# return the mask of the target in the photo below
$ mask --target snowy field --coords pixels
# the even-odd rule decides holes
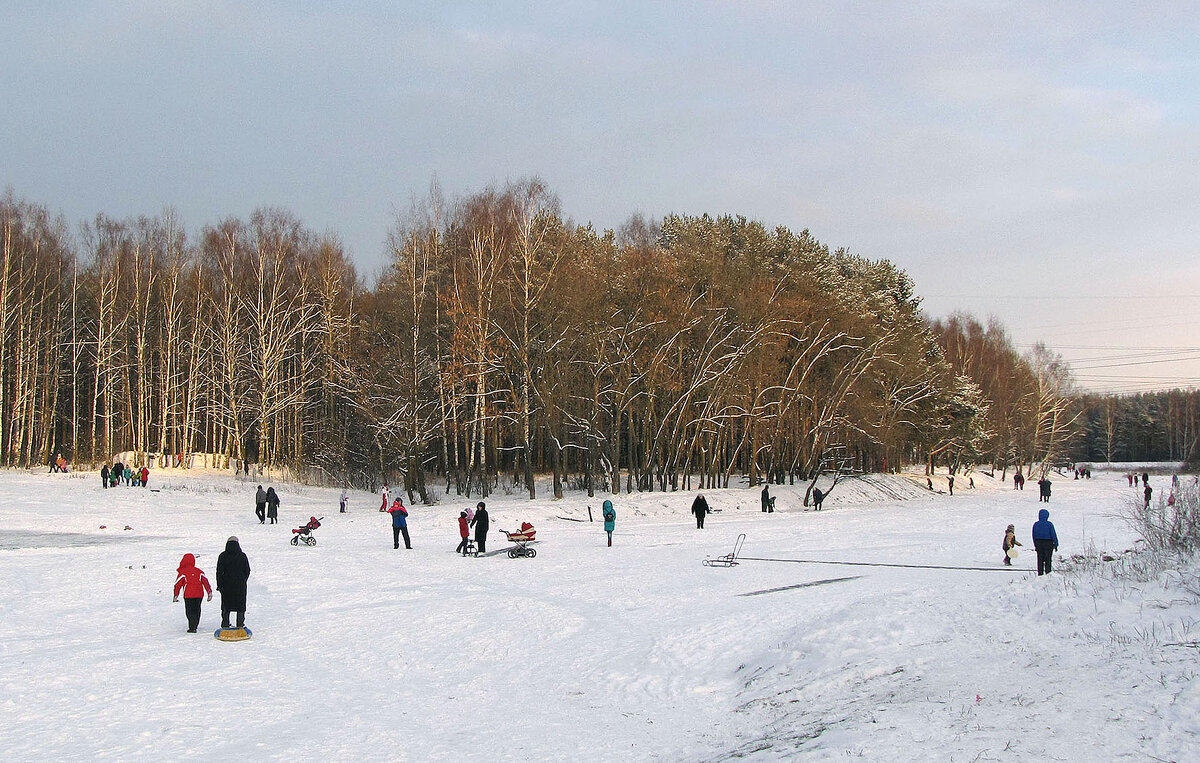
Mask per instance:
[[[1200,760],[1200,691],[1195,684],[1200,616],[1195,573],[1149,570],[1128,579],[1110,573],[1140,565],[1121,554],[1135,539],[1115,514],[1135,495],[1120,474],[1098,474],[1088,482],[1056,477],[1050,507],[1064,554],[1107,550],[1119,559],[1037,579],[1029,532],[1040,505],[1035,485],[1020,493],[975,473],[976,490],[959,478],[954,496],[926,491],[923,477],[878,477],[839,484],[822,513],[800,511],[799,488],[777,488],[780,512],[761,514],[756,489],[705,491],[715,512],[700,531],[687,513],[694,493],[619,495],[614,547],[606,548],[601,524],[563,520],[598,515],[602,497],[547,501],[492,495],[489,550],[505,547],[500,531],[530,520],[538,529],[537,559],[457,557],[457,512],[475,501],[445,496],[439,506],[411,509],[412,551],[392,549],[389,516],[378,512],[378,496],[352,492],[350,514],[337,514],[337,491],[280,484],[280,525],[259,526],[253,514],[253,485],[220,475],[154,474],[150,489],[101,489],[96,475],[7,472],[0,474],[0,734],[4,760],[720,760],[738,756],[761,760]],[[239,644],[216,641],[220,596],[205,604],[199,634],[187,634],[183,605],[170,602],[176,566],[186,552],[214,579],[216,558],[229,534],[237,535],[252,564],[247,619],[255,638]],[[728,552],[744,532],[746,557],[984,568],[961,570],[752,561],[721,570],[702,566],[701,560]],[[1001,566],[1001,535],[1011,521],[1025,546],[1014,571]],[[314,548],[290,546],[291,531],[313,515],[325,517]]]

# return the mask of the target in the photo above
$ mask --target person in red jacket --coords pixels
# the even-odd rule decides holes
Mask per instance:
[[[207,592],[207,599],[211,602],[212,590],[209,582],[203,571],[195,566],[195,558],[193,554],[189,553],[184,555],[177,570],[178,576],[175,584],[173,601],[178,602],[181,589],[184,596],[185,610],[188,621],[188,633],[195,633],[200,619],[201,609],[201,599]]]
[[[142,487],[146,487],[148,482],[148,478],[150,473],[148,467],[145,466],[144,465],[140,471],[140,484]]]
[[[460,532],[461,542],[456,548],[456,552],[461,552],[463,556],[467,556],[468,541],[470,533],[469,528],[469,520],[466,510],[460,512],[458,523]]]

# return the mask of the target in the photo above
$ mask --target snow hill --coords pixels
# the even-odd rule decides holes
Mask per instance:
[[[764,515],[755,488],[704,491],[714,512],[699,531],[688,513],[695,491],[614,496],[618,516],[613,548],[606,548],[598,513],[603,496],[529,501],[518,494],[490,496],[490,550],[505,547],[500,531],[530,520],[538,529],[537,559],[457,557],[457,512],[476,500],[446,495],[436,507],[411,507],[412,550],[393,550],[389,516],[378,512],[379,496],[352,492],[349,514],[337,514],[337,490],[280,484],[280,525],[259,525],[253,514],[254,482],[156,470],[150,487],[102,490],[95,474],[0,473],[0,733],[7,760],[718,760],[736,756],[762,760],[1020,760],[1197,759],[1200,697],[1193,684],[1200,617],[1198,571],[1123,552],[1135,541],[1117,513],[1137,496],[1119,473],[1055,482],[1050,507],[1066,557],[1054,575],[1036,578],[1028,531],[1040,507],[1036,489],[1019,491],[977,473],[973,491],[956,479],[955,496],[927,490],[924,475],[874,476],[840,482],[822,512],[802,511],[803,485],[772,487],[780,511]],[[247,621],[256,635],[246,643],[222,643],[210,636],[219,619],[218,597],[204,605],[200,634],[187,634],[182,604],[170,602],[175,566],[190,551],[211,578],[227,536],[238,535],[252,565]],[[1009,522],[1026,545],[1014,571],[1001,567],[1000,541]],[[745,561],[731,568],[702,567],[701,560],[727,553],[744,532],[744,557],[798,561]],[[314,548],[290,546],[291,531],[313,515],[325,517]],[[846,566],[835,562],[980,568],[956,570],[903,566]]]

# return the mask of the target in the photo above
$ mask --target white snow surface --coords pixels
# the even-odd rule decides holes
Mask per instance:
[[[458,513],[477,499],[442,494],[438,506],[411,506],[412,550],[393,550],[389,517],[371,494],[352,491],[349,514],[337,513],[338,490],[275,484],[282,500],[279,525],[259,525],[253,513],[254,483],[173,469],[152,475],[151,488],[102,489],[95,474],[0,473],[0,740],[5,760],[719,760],[742,756],[757,760],[1200,760],[1200,689],[1196,685],[1200,585],[1194,567],[1164,568],[1123,553],[1136,539],[1117,514],[1137,496],[1120,474],[1055,480],[1051,505],[975,472],[975,490],[959,477],[954,495],[926,490],[924,475],[876,476],[840,482],[821,513],[801,510],[802,487],[772,486],[780,511],[761,513],[758,488],[704,490],[714,512],[700,531],[688,513],[695,492],[619,494],[613,548],[606,547],[602,524],[560,519],[599,517],[603,496],[570,495],[562,501],[491,495],[489,550],[507,547],[502,532],[530,520],[538,530],[535,559],[456,556]],[[211,579],[228,535],[237,535],[251,562],[247,619],[254,639],[239,643],[218,642],[219,594],[205,604],[199,634],[187,634],[183,604],[170,601],[176,565],[190,551]],[[1106,551],[1119,558],[1035,576],[1030,527],[1041,507],[1050,508],[1064,555]],[[982,568],[957,570],[742,560],[733,568],[702,567],[701,560],[727,553],[745,532],[744,557]],[[291,531],[313,515],[325,517],[314,548],[290,546]],[[1009,522],[1025,545],[1013,571],[1003,569],[1000,543]]]

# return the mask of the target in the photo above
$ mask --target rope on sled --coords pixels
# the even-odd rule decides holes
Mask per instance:
[[[1016,567],[975,567],[890,563],[797,559],[763,558],[743,556],[736,557],[738,562],[746,561],[780,562],[806,564],[821,564],[855,566],[924,569],[970,571],[1023,572],[1029,572],[1029,570]]]

